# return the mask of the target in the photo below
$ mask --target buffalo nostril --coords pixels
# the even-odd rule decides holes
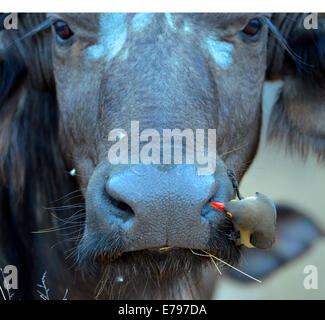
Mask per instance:
[[[122,201],[117,200],[112,197],[108,195],[108,196],[110,203],[114,208],[114,215],[119,218],[124,222],[134,217],[134,212],[130,206],[126,203]]]
[[[203,208],[201,212],[201,217],[206,218],[207,218],[207,217],[211,212],[212,211],[210,206],[208,205],[210,204],[206,204]]]
[[[212,197],[208,199],[205,203],[202,209],[201,213],[201,217],[206,218],[209,213],[211,213],[212,210],[211,209],[210,203],[213,201],[213,197]]]
[[[113,209],[113,214],[118,217],[122,219],[124,222],[135,217],[135,213],[134,209],[129,203],[131,202],[130,197],[130,193],[132,193],[132,189],[129,184],[128,181],[123,179],[119,176],[114,176],[113,174],[107,182],[105,186],[105,192]]]
[[[132,212],[133,214],[133,211],[131,207],[129,205],[124,202],[120,201],[116,201],[116,205],[115,203],[116,207],[117,207],[122,210],[126,212]]]

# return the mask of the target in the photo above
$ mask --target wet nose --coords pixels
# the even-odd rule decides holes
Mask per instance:
[[[173,168],[165,169],[149,165],[140,164],[128,168],[118,173],[112,174],[106,183],[105,190],[111,202],[118,210],[114,211],[110,210],[112,215],[118,214],[127,239],[129,250],[136,250],[166,246],[171,246],[197,248],[200,243],[205,246],[209,239],[209,229],[208,222],[202,215],[202,210],[216,192],[218,187],[215,177],[211,175],[198,175],[195,165],[179,165]]]

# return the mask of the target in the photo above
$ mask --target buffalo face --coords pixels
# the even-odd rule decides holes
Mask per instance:
[[[234,263],[238,257],[238,250],[229,237],[233,229],[229,218],[213,210],[208,203],[212,201],[228,201],[234,197],[234,191],[226,172],[229,167],[234,169],[241,177],[256,151],[260,127],[261,97],[266,64],[267,29],[263,25],[264,16],[249,14],[230,15],[226,14],[100,14],[96,15],[66,15],[54,16],[59,22],[53,26],[53,56],[54,74],[61,117],[61,137],[65,150],[73,158],[79,182],[84,191],[86,202],[85,230],[79,247],[80,261],[119,262],[118,257],[138,254],[140,265],[144,255],[156,255],[161,247],[174,247],[170,252],[159,252],[159,260],[183,249],[192,259],[197,260],[188,249],[209,250],[229,262]],[[162,156],[149,164],[133,163],[112,165],[106,157],[111,144],[107,139],[111,131],[120,128],[129,134],[131,123],[137,121],[140,132],[153,128],[159,135],[156,140],[162,151],[165,146],[163,139],[164,129],[196,130],[201,128],[207,133],[209,129],[216,129],[215,155],[209,174],[198,175],[198,162],[166,165]],[[132,145],[128,139],[128,155],[131,161]],[[175,270],[175,263],[166,264],[166,269]],[[145,147],[145,141],[140,141],[140,150]],[[176,253],[175,260],[180,263]]]
[[[76,223],[78,238],[70,247],[92,288],[100,281],[102,287],[111,288],[112,297],[136,297],[136,288],[143,291],[145,297],[172,297],[169,291],[184,277],[193,279],[202,272],[202,261],[210,261],[198,255],[209,251],[230,264],[238,262],[239,250],[231,239],[233,227],[228,216],[213,210],[209,203],[230,201],[235,196],[232,184],[227,174],[227,168],[233,169],[240,180],[254,158],[258,144],[261,122],[261,99],[264,80],[284,78],[284,88],[274,109],[270,128],[272,136],[278,138],[289,136],[289,145],[303,149],[309,143],[323,157],[323,128],[318,114],[323,115],[323,86],[317,85],[317,93],[305,85],[302,65],[316,64],[320,72],[309,72],[311,84],[323,78],[323,62],[307,50],[314,45],[323,53],[323,35],[321,29],[312,42],[308,33],[298,29],[303,15],[233,14],[52,14],[21,14],[19,31],[15,34],[2,30],[0,36],[1,74],[6,81],[1,84],[0,106],[7,114],[0,120],[1,172],[4,181],[2,194],[9,204],[1,211],[8,213],[7,207],[18,217],[20,227],[17,232],[34,231],[45,218],[39,211],[52,200],[72,191],[72,183],[81,189],[86,211],[82,224]],[[198,131],[203,132],[205,165],[197,158],[187,163],[187,145],[192,143],[197,147]],[[164,132],[178,129],[173,139],[181,141],[167,161],[163,153],[165,147]],[[22,248],[41,247],[43,264],[50,265],[46,250],[48,242],[22,241]],[[279,43],[295,48],[307,63],[280,48]],[[119,142],[124,145],[114,156],[125,160],[113,163],[109,152]],[[137,148],[129,138],[134,125],[141,134]],[[33,219],[20,214],[27,202]],[[147,163],[133,161],[140,152],[146,155]],[[76,175],[69,177],[63,176],[63,166]],[[306,121],[301,109],[309,111],[312,117]],[[133,283],[135,289],[128,295],[124,289]],[[208,133],[211,129],[216,132],[209,145]],[[191,291],[180,281],[179,290]],[[175,151],[182,151],[182,157],[176,161]],[[62,261],[62,251],[57,250],[57,261]],[[21,258],[23,266],[28,265],[30,259]],[[89,273],[95,275],[95,283],[88,277]],[[206,165],[210,169],[199,175]],[[276,39],[267,36],[270,30]],[[302,95],[301,104],[295,103]]]

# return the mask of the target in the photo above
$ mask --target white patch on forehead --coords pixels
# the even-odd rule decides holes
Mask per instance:
[[[228,66],[232,61],[231,53],[233,48],[233,45],[229,43],[223,41],[219,41],[209,38],[206,40],[207,42],[208,49],[210,53],[215,61],[221,68],[226,69]]]
[[[126,41],[127,36],[127,32],[126,13],[103,13],[100,15],[99,38],[98,43],[88,48],[87,51],[88,57],[91,59],[98,59],[104,56],[106,57],[108,61],[115,57],[119,53],[123,47]]]
[[[185,21],[184,24],[183,28],[184,32],[190,32],[191,30],[191,29],[187,21]]]
[[[132,29],[136,31],[141,31],[152,22],[153,14],[151,13],[138,13],[133,17],[132,22]]]
[[[125,60],[127,60],[129,56],[129,49],[128,47],[125,51],[125,52],[122,53],[120,57],[120,59],[124,61]]]
[[[170,13],[165,13],[165,16],[167,21],[169,25],[172,29],[176,30],[176,28],[174,24],[172,14]]]

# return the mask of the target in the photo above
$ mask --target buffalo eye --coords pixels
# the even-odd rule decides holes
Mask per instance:
[[[72,37],[74,33],[72,31],[68,25],[68,24],[62,21],[58,21],[54,23],[54,28],[57,35],[61,40],[67,40]]]
[[[254,36],[259,32],[262,27],[262,24],[260,20],[258,19],[253,19],[249,21],[249,22],[246,26],[242,31],[244,33],[249,36],[253,37]]]

